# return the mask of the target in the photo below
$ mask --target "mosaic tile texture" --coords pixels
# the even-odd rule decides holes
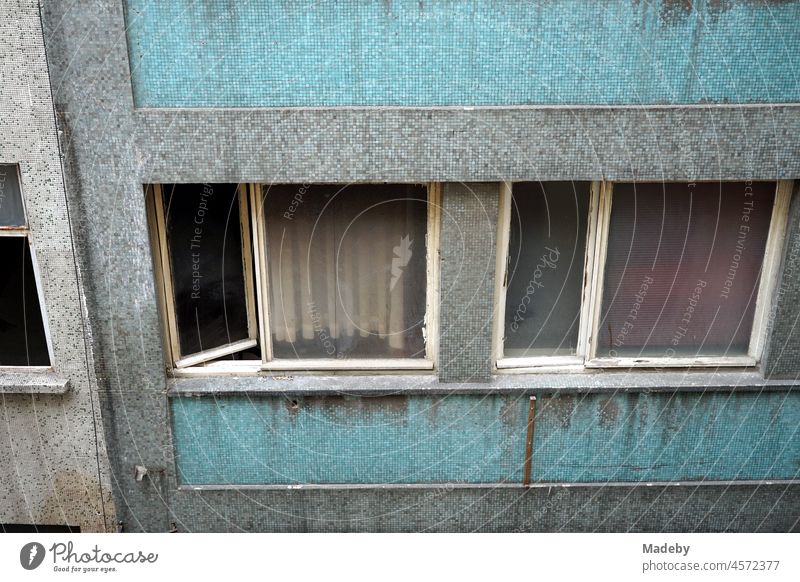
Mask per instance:
[[[537,482],[702,481],[781,479],[797,479],[800,471],[800,393],[704,394],[656,394],[638,393],[612,396],[591,394],[540,398],[538,402],[533,457],[532,480]]]
[[[101,419],[91,350],[83,311],[66,198],[38,2],[31,0],[0,2],[0,164],[18,164],[22,197],[25,205],[31,244],[37,263],[46,323],[52,346],[52,371],[35,373],[20,369],[0,372],[0,473],[0,524],[41,524],[79,526],[82,531],[102,531],[114,528],[114,507],[111,497],[110,471]],[[6,269],[0,277],[2,285],[11,274]]]
[[[485,396],[452,395],[433,398],[421,396],[300,398],[294,397],[171,398],[176,458],[180,482],[189,485],[363,484],[512,483],[522,485],[529,400],[525,395]],[[538,396],[534,430],[531,482],[580,483],[757,480],[794,479],[800,474],[800,394],[774,393],[643,394]]]
[[[366,182],[496,182],[504,180],[769,180],[800,177],[800,105],[777,106],[660,108],[517,108],[460,110],[444,109],[318,109],[138,110],[133,113],[134,127],[129,130],[136,147],[135,169],[139,183],[194,182],[200,176],[207,182],[253,181],[267,183]],[[128,114],[121,103],[118,115]],[[113,134],[103,139],[121,139]]]
[[[370,532],[544,532],[552,531],[579,532],[653,532],[798,531],[797,516],[800,512],[800,486],[759,486],[725,485],[697,487],[642,486],[602,487],[550,487],[531,489],[456,489],[442,487],[425,490],[319,491],[178,491],[173,497],[176,524],[180,531],[205,531]]]
[[[283,109],[135,110],[130,75],[141,76],[140,65],[129,66],[122,2],[99,0],[91,4],[42,3],[52,84],[65,146],[69,199],[74,211],[79,249],[93,273],[87,300],[96,333],[104,420],[113,462],[116,506],[127,531],[167,531],[173,523],[184,531],[388,531],[685,530],[718,531],[789,530],[797,528],[798,486],[725,486],[546,488],[527,491],[436,488],[424,490],[259,491],[255,490],[185,491],[178,488],[158,315],[141,184],[151,182],[237,181],[290,182],[394,181],[493,182],[506,179],[585,179],[637,177],[643,179],[767,179],[800,177],[797,142],[800,124],[796,106],[658,108],[518,108],[459,111],[440,109],[289,110]],[[468,293],[453,293],[449,310],[442,309],[442,329],[466,324],[478,348],[453,368],[453,378],[489,377],[491,325],[479,326],[488,295],[475,304]],[[476,262],[464,262],[464,276],[482,282],[494,226],[469,232]],[[602,389],[608,383],[598,374],[579,377],[539,376],[534,383],[586,390]],[[265,378],[197,378],[204,392],[220,392],[246,382],[248,389],[263,390],[270,384]],[[517,395],[527,389],[524,376],[511,380],[440,384],[447,389],[490,392],[500,384]],[[658,381],[641,373],[614,377],[622,404]],[[391,381],[340,376],[316,380],[354,391],[366,384],[392,392]],[[747,373],[736,379],[727,374],[720,387],[757,390],[762,381]],[[760,10],[760,2],[720,2],[721,17]],[[458,257],[464,252],[458,238],[443,237],[442,256]],[[465,196],[452,198],[452,210],[474,217],[476,211]],[[769,77],[755,98],[767,102],[775,96]],[[768,5],[776,14],[794,10],[795,1]],[[150,468],[142,483],[133,479],[135,463]],[[218,95],[248,94],[238,81]],[[762,50],[760,43],[729,44],[725,52],[752,47]],[[799,302],[787,302],[784,317],[795,317]],[[674,384],[695,391],[690,377]],[[784,284],[795,291],[800,281],[792,276]],[[462,282],[454,267],[446,280]],[[203,100],[210,90],[200,87],[198,95]],[[593,409],[575,414],[592,418]],[[792,391],[791,382],[775,390]],[[459,312],[469,315],[458,324]]]
[[[378,105],[411,106],[568,104],[739,103],[800,101],[800,85],[785,70],[800,59],[800,2],[693,2],[617,0],[557,2],[370,0],[276,2],[267,0],[233,4],[224,0],[156,2],[149,0],[126,0],[126,10],[135,102],[138,107],[257,107]]]
[[[441,239],[448,242],[441,249],[440,315],[439,363],[439,382],[484,382],[489,380],[492,368],[491,347],[494,302],[495,234],[498,212],[499,184],[495,183],[449,184],[443,186]]]
[[[380,397],[256,398],[237,397],[219,398],[172,398],[171,405],[179,482],[190,485],[213,484],[327,484],[480,483],[521,482],[524,462],[528,399],[520,396],[490,397],[481,398],[454,395],[440,398],[393,396]]]

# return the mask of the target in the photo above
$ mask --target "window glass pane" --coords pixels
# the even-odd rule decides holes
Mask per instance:
[[[591,183],[587,182],[514,183],[509,242],[508,285],[506,295],[504,357],[517,357],[574,355],[577,349]]]
[[[757,183],[637,184],[614,184],[597,356],[660,357],[727,355],[747,355],[754,311],[776,186],[774,182]]]
[[[249,338],[246,301],[239,200],[236,184],[187,184],[183,185],[164,185],[163,192],[167,235],[175,298],[175,307],[181,355],[186,356]]]
[[[401,185],[321,185],[287,186],[264,186],[270,285],[271,328],[274,358],[425,358],[425,347],[423,334],[426,300],[426,257],[427,189],[423,186]]]
[[[0,226],[23,226],[26,224],[19,180],[18,167],[15,165],[0,165]]]
[[[0,365],[9,366],[46,366],[50,364],[44,327],[28,241],[25,237],[13,237],[5,236],[0,238],[0,255],[5,276],[0,277]]]

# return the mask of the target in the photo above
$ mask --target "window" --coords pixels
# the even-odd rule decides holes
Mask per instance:
[[[34,253],[31,245],[20,183],[19,171],[17,165],[0,165],[0,258],[2,258],[5,275],[0,281],[0,367],[49,367],[51,361],[49,344],[46,332],[46,321],[41,307],[43,304]]]
[[[585,355],[585,322],[581,321],[584,288],[583,281],[587,263],[587,243],[590,236],[589,221],[592,207],[597,205],[597,186],[589,182],[516,183],[504,193],[501,208],[502,231],[499,238],[508,249],[503,281],[504,340],[498,347],[498,367],[528,366],[580,363]]]
[[[496,346],[498,369],[583,365],[591,367],[670,366],[749,366],[757,364],[761,354],[769,301],[772,294],[791,191],[791,182],[623,183],[553,182],[508,184],[503,197],[499,241],[505,251],[500,253],[499,313]]]
[[[236,185],[187,184],[181,185],[153,185],[147,189],[153,239],[159,250],[156,268],[163,296],[164,315],[174,367],[188,371],[199,366],[206,370],[327,370],[432,369],[435,351],[435,300],[438,274],[435,243],[438,231],[438,187],[406,184],[308,185]]]
[[[165,303],[172,353],[176,367],[181,368],[224,357],[231,360],[260,359],[257,349],[257,328],[253,292],[252,262],[250,253],[247,198],[244,188],[236,185],[185,184],[153,187],[154,209],[160,246],[163,284],[167,299]]]

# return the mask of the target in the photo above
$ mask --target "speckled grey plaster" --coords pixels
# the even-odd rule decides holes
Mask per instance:
[[[35,0],[12,0],[0,3],[0,135],[0,163],[19,163],[31,239],[38,265],[53,352],[52,370],[45,372],[0,372],[0,523],[79,526],[83,531],[102,531],[114,527],[114,506],[111,499],[110,473],[91,358],[73,249],[38,5]]]
[[[177,489],[167,407],[167,385],[141,184],[146,182],[245,181],[413,181],[474,182],[523,179],[767,179],[800,177],[800,109],[794,105],[735,107],[404,109],[135,111],[131,95],[122,6],[118,0],[95,0],[77,5],[49,0],[42,3],[53,90],[66,155],[68,190],[82,261],[91,277],[88,297],[95,338],[103,415],[113,465],[115,502],[126,530],[166,531],[174,524],[182,530],[228,530],[324,531],[628,529],[655,530],[788,530],[796,527],[798,488],[745,486],[575,488],[550,503],[543,490],[519,491],[448,490],[412,491],[247,491],[185,492]],[[487,206],[488,231],[470,232],[465,244],[444,224],[442,257],[457,259],[442,267],[442,290],[457,293],[443,300],[441,379],[480,380],[473,389],[494,390],[489,378],[491,322],[486,311],[493,290],[494,234],[498,185],[445,185],[444,209],[475,218],[476,204]],[[233,387],[236,379],[214,378],[198,381],[205,387]],[[133,466],[146,465],[149,474],[139,483],[134,480]],[[469,286],[484,293],[470,306]],[[418,508],[428,494],[434,495],[427,509]],[[456,272],[460,256],[476,260],[462,261],[463,275]],[[463,318],[458,312],[468,306],[476,310]],[[460,347],[459,338],[476,341]]]

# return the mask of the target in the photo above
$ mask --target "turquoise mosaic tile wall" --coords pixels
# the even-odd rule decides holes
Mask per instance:
[[[703,394],[692,393],[658,394],[637,393],[612,396],[596,394],[539,399],[540,413],[537,419],[532,473],[537,482],[581,482],[796,479],[800,474],[800,394],[783,392],[741,393],[710,392]]]
[[[378,398],[322,397],[301,399],[277,397],[171,398],[176,459],[180,483],[189,485],[228,484],[238,485],[325,484],[523,483],[528,398],[520,396],[459,396],[435,397],[418,396]],[[543,396],[538,399],[532,460],[533,482],[573,482],[792,479],[800,474],[800,394],[772,393],[643,394]]]
[[[462,482],[467,483],[495,483],[507,480],[520,482],[522,477],[527,419],[527,399],[518,396],[477,398],[462,396],[435,398],[394,396],[382,398],[325,397],[298,399],[277,397],[173,398],[171,402],[175,447],[179,481],[186,484],[239,484],[352,483],[357,484]]]
[[[776,103],[800,101],[800,2],[793,0],[597,0],[529,1],[483,0],[171,0],[126,0],[126,21],[135,105],[144,108],[206,107],[523,105],[540,104]]]

